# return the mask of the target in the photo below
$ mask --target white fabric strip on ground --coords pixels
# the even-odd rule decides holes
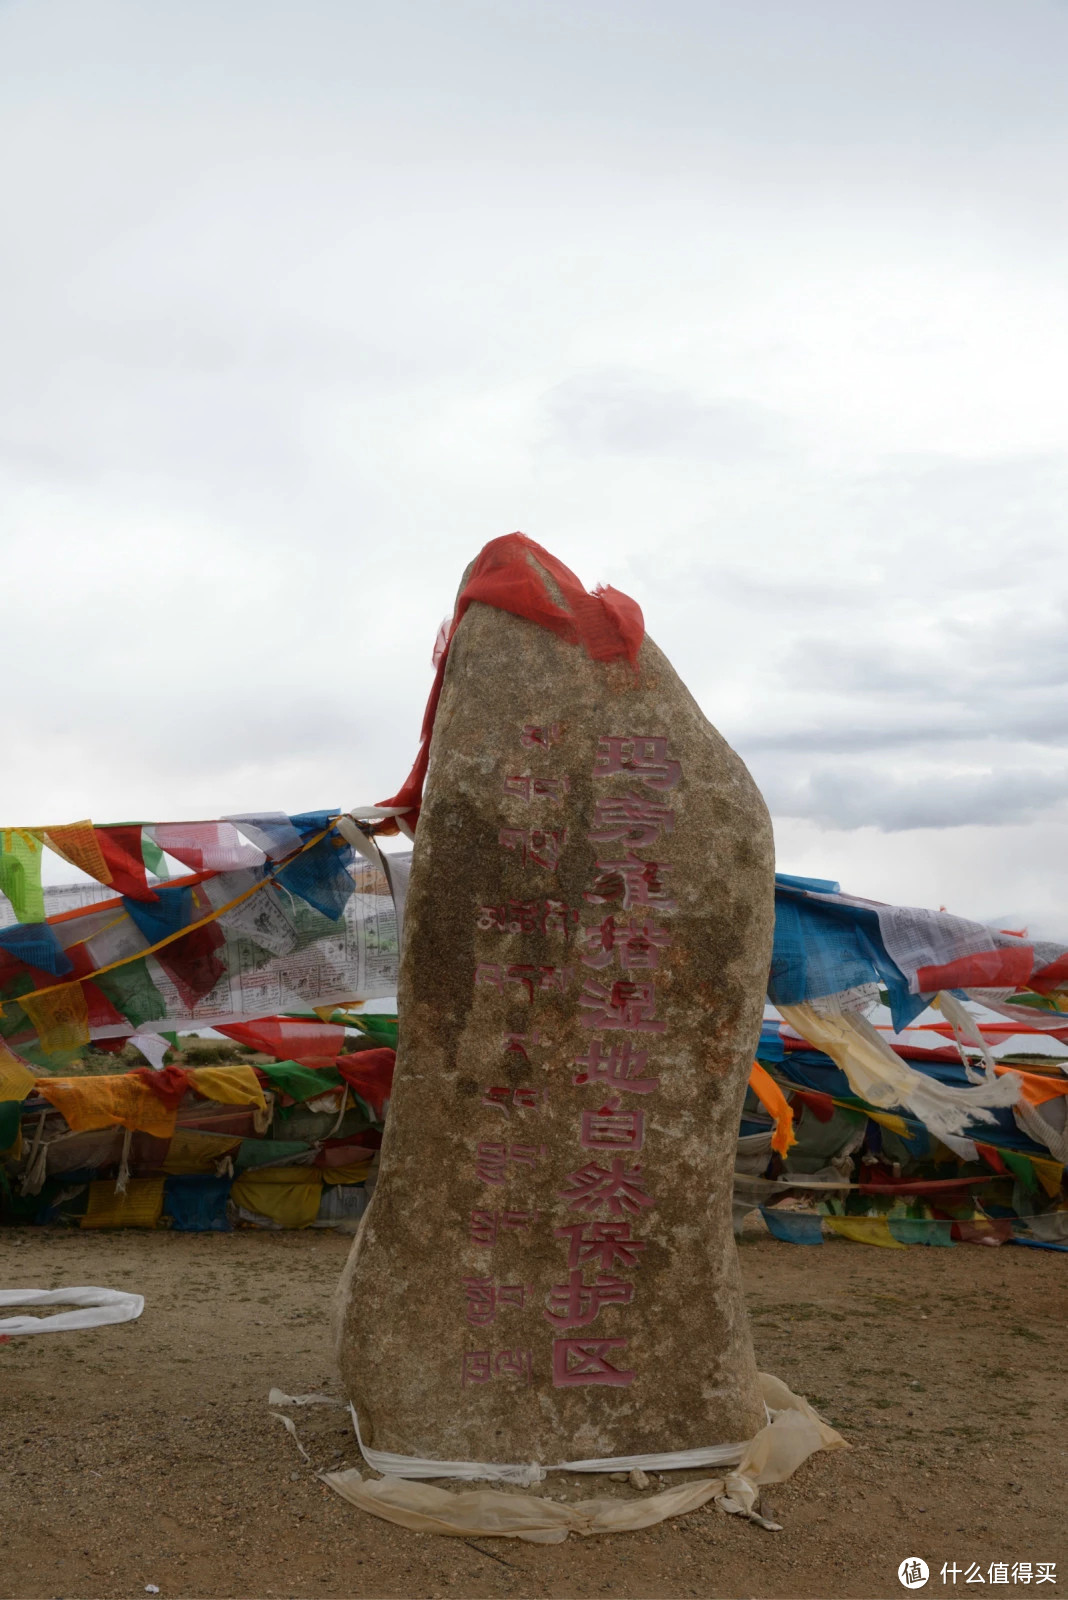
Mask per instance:
[[[144,1298],[140,1295],[105,1288],[86,1286],[54,1289],[20,1289],[0,1290],[0,1307],[65,1304],[78,1306],[82,1309],[41,1317],[24,1315],[0,1319],[0,1337],[86,1329],[107,1324],[120,1323],[140,1317],[144,1307]]]

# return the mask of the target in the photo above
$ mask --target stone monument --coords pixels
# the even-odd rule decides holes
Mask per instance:
[[[365,1446],[436,1461],[542,1464],[707,1448],[749,1439],[765,1422],[731,1226],[732,1176],[741,1105],[762,1016],[773,929],[773,846],[768,812],[744,765],[709,723],[660,650],[637,629],[630,658],[596,647],[598,604],[609,629],[618,615],[531,542],[513,534],[487,552],[541,596],[547,616],[574,615],[573,631],[468,599],[453,634],[436,707],[408,895],[399,992],[400,1046],[377,1187],[342,1281],[337,1355]]]

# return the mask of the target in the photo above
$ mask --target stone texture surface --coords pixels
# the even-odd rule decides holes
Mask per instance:
[[[694,1448],[749,1438],[764,1420],[731,1227],[732,1162],[748,1068],[759,1032],[773,926],[773,847],[767,810],[745,767],[705,718],[659,649],[646,638],[637,665],[597,662],[533,624],[477,603],[460,624],[450,654],[413,858],[399,993],[400,1049],[377,1190],[341,1282],[337,1354],[368,1446],[431,1459],[537,1463]]]

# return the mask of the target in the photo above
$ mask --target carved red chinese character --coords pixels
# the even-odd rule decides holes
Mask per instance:
[[[569,1208],[581,1210],[591,1213],[605,1205],[617,1218],[625,1213],[636,1214],[644,1207],[651,1207],[656,1203],[644,1190],[641,1182],[642,1170],[640,1165],[625,1166],[622,1157],[614,1157],[608,1169],[592,1161],[570,1175],[567,1180],[571,1187],[558,1191],[559,1197],[567,1201]]]
[[[618,1097],[608,1102],[596,1111],[584,1110],[581,1115],[581,1127],[580,1142],[584,1148],[622,1149],[637,1152],[642,1148],[644,1137],[644,1112],[640,1110],[620,1111]]]
[[[629,1341],[623,1337],[601,1339],[558,1339],[553,1341],[553,1385],[559,1387],[591,1385],[627,1386],[634,1380],[635,1372],[617,1369],[607,1359],[609,1352],[622,1351]]]
[[[637,983],[624,979],[609,985],[592,978],[586,978],[579,1002],[584,1014],[581,1019],[584,1026],[591,1029],[614,1029],[661,1033],[666,1030],[666,1022],[655,1018],[655,988],[652,982]]]
[[[574,1057],[574,1064],[585,1069],[572,1077],[576,1086],[605,1083],[625,1092],[641,1094],[654,1092],[659,1086],[659,1077],[642,1077],[646,1068],[648,1051],[635,1049],[629,1040],[613,1040],[606,1048],[602,1040],[593,1040],[586,1054]]]
[[[623,737],[600,736],[593,772],[595,777],[607,777],[621,775],[637,777],[649,787],[659,790],[672,789],[678,782],[681,772],[680,763],[667,757],[667,736],[628,735]]]
[[[634,1285],[609,1274],[598,1274],[593,1284],[585,1284],[581,1268],[570,1271],[567,1283],[552,1286],[546,1299],[546,1309],[542,1314],[552,1325],[561,1329],[587,1326],[596,1318],[603,1306],[612,1304],[621,1305],[629,1304],[633,1297]]]
[[[625,911],[648,905],[664,911],[676,909],[676,904],[667,893],[666,875],[671,871],[671,863],[646,861],[632,853],[621,859],[598,859],[595,864],[597,872],[592,888],[584,893],[584,899],[593,904],[620,903]]]
[[[573,1269],[595,1260],[602,1272],[607,1272],[617,1263],[627,1270],[640,1266],[639,1255],[646,1247],[646,1241],[632,1237],[630,1220],[610,1222],[573,1223],[554,1229],[557,1238],[569,1238],[568,1268]]]
[[[616,958],[623,970],[657,969],[659,961],[659,951],[669,946],[672,937],[669,932],[648,921],[635,925],[617,924],[615,916],[609,916],[601,925],[584,928],[581,933],[581,941],[585,948],[582,954],[583,965],[595,969],[604,969]]]
[[[675,814],[673,809],[649,797],[631,792],[622,796],[601,796],[596,799],[593,826],[587,837],[595,843],[622,842],[634,848],[645,847],[653,843],[663,834],[672,832]]]

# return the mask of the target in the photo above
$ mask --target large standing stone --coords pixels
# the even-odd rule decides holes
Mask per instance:
[[[339,1364],[367,1446],[437,1460],[541,1463],[698,1448],[748,1439],[764,1422],[731,1225],[732,1174],[741,1103],[760,1026],[773,927],[773,848],[768,813],[744,765],[707,721],[659,649],[646,638],[636,665],[599,662],[535,624],[475,603],[456,630],[437,716],[409,889],[399,997],[400,1049],[378,1185],[343,1281]]]

